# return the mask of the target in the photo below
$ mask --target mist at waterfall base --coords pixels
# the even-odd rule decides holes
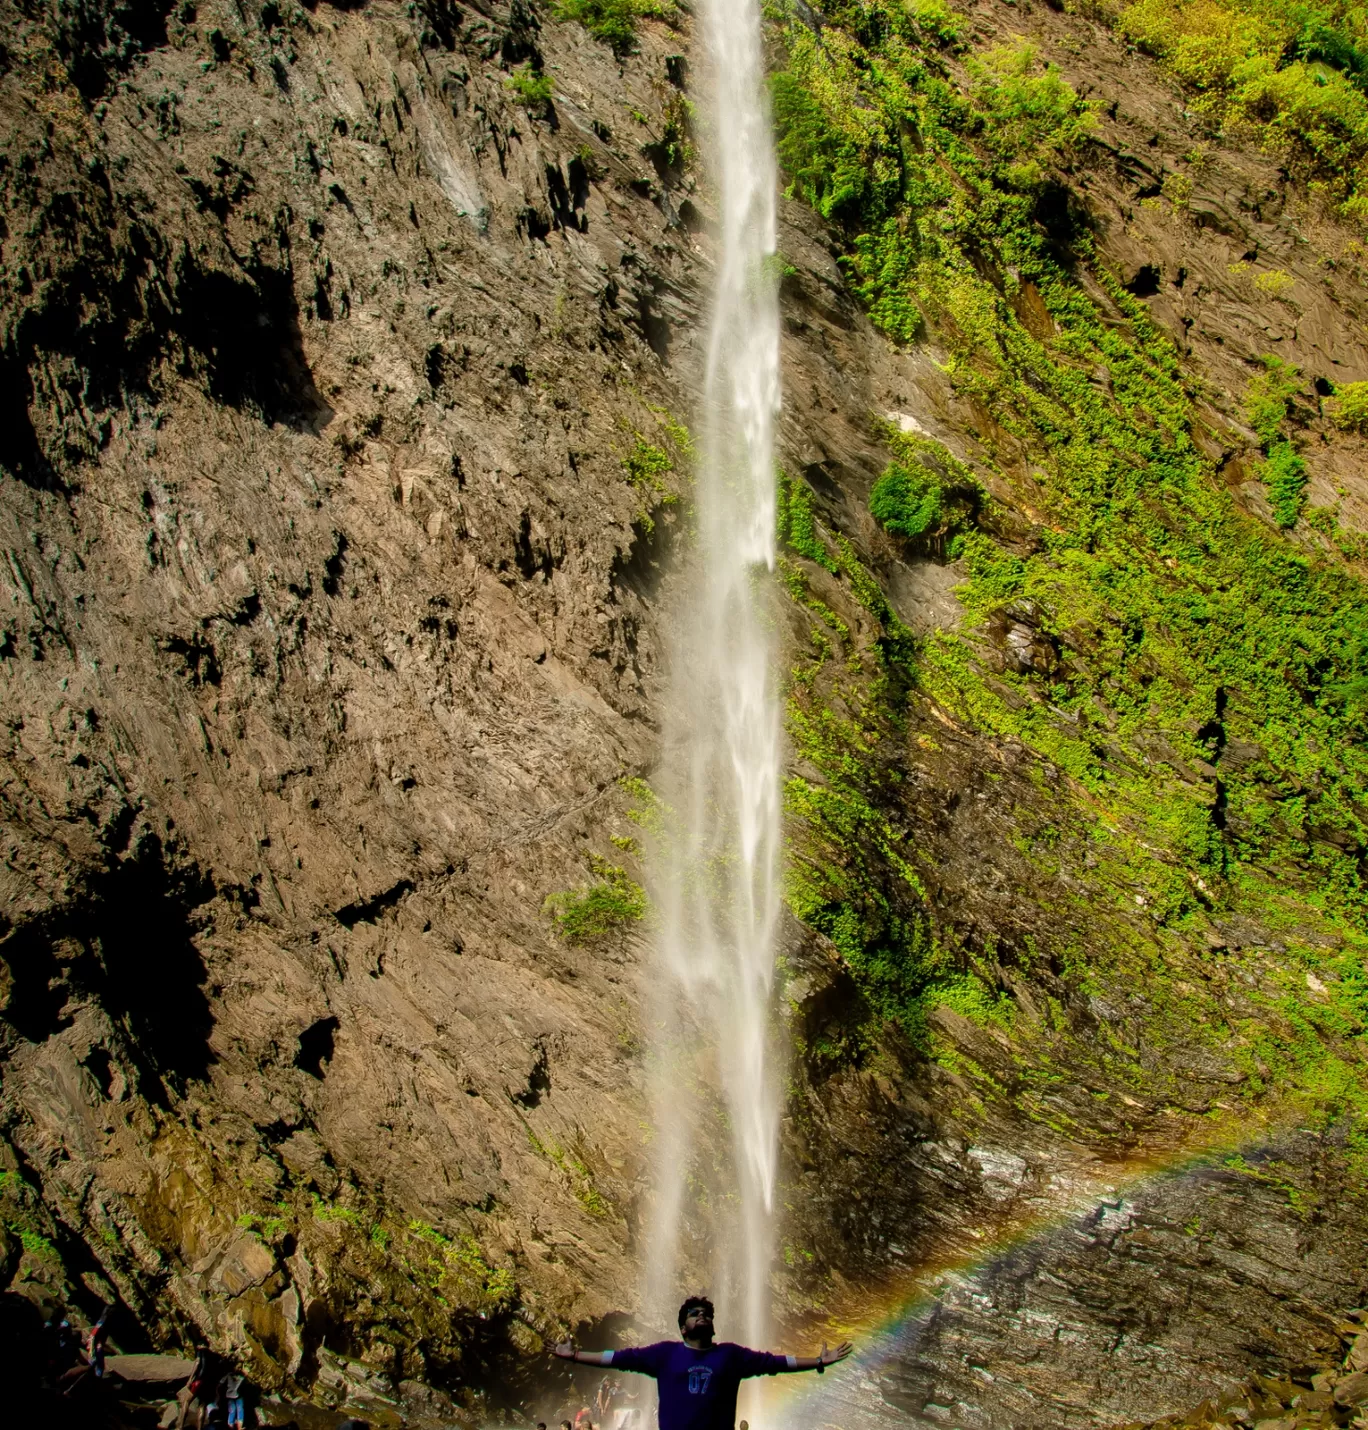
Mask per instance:
[[[779,316],[775,278],[777,176],[765,81],[759,0],[709,0],[701,7],[708,53],[709,97],[704,142],[721,207],[703,403],[696,420],[695,536],[672,655],[672,687],[661,766],[653,782],[664,806],[649,865],[658,929],[647,1004],[646,1044],[652,1068],[654,1200],[645,1246],[644,1320],[671,1329],[682,1292],[706,1289],[717,1302],[719,1336],[763,1345],[770,1331],[770,1274],[780,1095],[771,1013],[776,935],[780,911],[781,727],[775,644],[767,603],[775,559],[774,426],[780,405]]]

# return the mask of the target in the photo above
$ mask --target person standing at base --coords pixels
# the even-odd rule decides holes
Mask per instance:
[[[772,1354],[714,1340],[714,1307],[705,1296],[688,1297],[679,1310],[678,1319],[682,1340],[614,1351],[582,1352],[568,1341],[556,1346],[553,1354],[563,1359],[651,1376],[658,1384],[659,1430],[734,1430],[738,1391],[743,1378],[811,1370],[823,1373],[827,1366],[843,1360],[853,1351],[848,1341],[829,1351],[824,1343],[817,1357]]]
[[[245,1424],[244,1401],[244,1389],[245,1377],[240,1371],[232,1370],[223,1378],[220,1386],[222,1398],[226,1405],[226,1423],[230,1430],[240,1430]]]
[[[88,1338],[88,1362],[96,1377],[102,1379],[105,1374],[105,1364],[109,1334],[107,1322],[113,1303],[105,1306],[100,1316],[90,1330]]]

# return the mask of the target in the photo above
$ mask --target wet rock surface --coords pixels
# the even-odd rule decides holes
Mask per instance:
[[[1271,1418],[1269,1390],[1249,1405],[1246,1379],[1250,1365],[1285,1386],[1292,1375],[1307,1383],[1284,1394],[1285,1409],[1302,1415],[1299,1424],[1342,1423],[1354,1386],[1346,1380],[1338,1402],[1316,1401],[1309,1379],[1334,1363],[1362,1329],[1342,1313],[1363,1297],[1364,1273],[1354,1248],[1363,1234],[1361,1211],[1316,1201],[1316,1188],[1335,1184],[1341,1150],[1302,1137],[1156,1177],[1129,1190],[1122,1186],[1058,1229],[991,1256],[985,1268],[941,1277],[930,1309],[914,1312],[878,1382],[883,1402],[916,1423],[1000,1426],[1094,1425],[1137,1420],[1158,1405],[1189,1407],[1209,1398],[1225,1413],[1244,1403],[1251,1419],[1208,1417],[1211,1423],[1250,1423]]]

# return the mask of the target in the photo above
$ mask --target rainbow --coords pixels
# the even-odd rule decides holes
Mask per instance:
[[[877,1378],[885,1365],[906,1354],[947,1289],[964,1286],[1045,1235],[1099,1209],[1118,1208],[1154,1181],[1183,1176],[1266,1139],[1270,1128],[1264,1124],[1261,1137],[1252,1138],[1246,1109],[1240,1122],[1231,1117],[1201,1129],[1203,1136],[1166,1149],[1149,1149],[1125,1158],[1098,1163],[1076,1173],[1068,1190],[1052,1207],[1012,1216],[965,1245],[945,1247],[938,1256],[832,1303],[820,1314],[795,1323],[784,1339],[805,1351],[823,1339],[830,1345],[849,1338],[856,1346],[855,1355],[819,1380],[815,1375],[783,1376],[757,1384],[744,1403],[754,1430],[841,1430],[909,1423],[909,1414],[884,1402]]]

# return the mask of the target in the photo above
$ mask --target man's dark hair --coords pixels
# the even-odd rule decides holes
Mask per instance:
[[[678,1318],[678,1324],[681,1330],[690,1312],[696,1309],[706,1309],[711,1317],[715,1317],[715,1310],[712,1302],[707,1297],[699,1295],[687,1298],[680,1307]]]

